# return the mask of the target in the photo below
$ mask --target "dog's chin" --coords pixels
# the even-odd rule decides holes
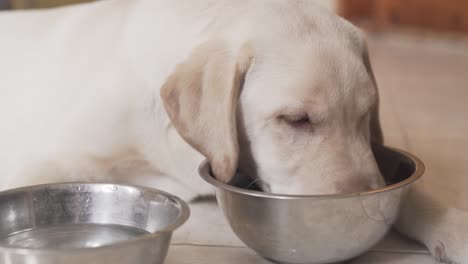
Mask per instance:
[[[352,188],[312,188],[296,188],[293,186],[288,186],[284,185],[280,186],[274,186],[261,182],[250,184],[248,189],[253,190],[257,190],[268,193],[282,195],[312,195],[310,196],[319,195],[337,195],[348,194],[361,193],[375,190],[384,187],[379,184],[371,185],[360,186],[356,186]]]
[[[266,192],[270,192],[270,188],[268,184],[264,182],[259,178],[255,178],[248,176],[245,174],[239,171],[238,170],[236,174],[227,184],[244,189],[255,191]]]
[[[272,184],[259,178],[252,178],[239,172],[231,179],[231,181],[227,184],[248,190],[257,191],[273,194],[286,195],[335,195],[366,192],[379,189],[385,186],[384,181],[377,181],[367,184],[351,184],[341,185],[337,184],[333,186],[333,188],[328,187],[312,186],[313,188],[305,188],[306,186],[301,185],[297,186],[285,184],[277,185],[279,184]]]

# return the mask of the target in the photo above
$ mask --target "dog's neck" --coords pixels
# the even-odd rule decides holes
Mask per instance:
[[[136,0],[127,15],[122,47],[126,55],[129,70],[135,81],[135,86],[128,89],[138,89],[138,95],[132,98],[132,130],[134,134],[134,146],[138,155],[134,158],[146,161],[154,172],[171,176],[200,193],[208,194],[208,185],[200,186],[201,182],[197,170],[204,157],[183,140],[172,124],[167,114],[160,96],[160,89],[178,64],[188,58],[193,49],[207,40],[216,28],[215,23],[217,3],[210,0],[205,0],[206,6],[201,5],[199,0],[193,7],[200,11],[195,11],[186,6],[180,8],[182,2],[190,6],[193,4],[189,1],[170,1]],[[166,26],[171,23],[171,27]],[[171,190],[171,186],[166,189]]]
[[[133,102],[133,113],[136,153],[140,153],[138,159],[142,159],[148,162],[153,170],[163,174],[178,177],[198,177],[197,169],[203,157],[183,140],[173,126],[167,114],[160,96],[160,89],[177,64],[181,63],[188,55],[194,46],[198,45],[202,40],[201,33],[208,22],[206,18],[200,17],[189,17],[179,16],[175,10],[171,11],[176,5],[165,1],[143,0],[136,0],[128,13],[123,48],[127,54],[130,70],[138,82],[137,87],[132,87],[128,89],[138,89],[140,96],[135,96]],[[169,33],[167,23],[175,25]],[[191,21],[180,22],[181,17]],[[177,24],[184,28],[177,29]]]

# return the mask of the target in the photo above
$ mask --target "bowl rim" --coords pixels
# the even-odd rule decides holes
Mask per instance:
[[[180,213],[173,223],[158,231],[142,235],[129,239],[113,243],[95,247],[71,248],[66,248],[62,249],[56,248],[26,248],[10,246],[0,244],[0,252],[6,252],[10,254],[25,255],[43,255],[48,254],[63,255],[77,253],[81,254],[86,251],[90,251],[110,249],[115,249],[118,247],[125,247],[129,245],[152,240],[166,234],[171,233],[184,224],[190,216],[190,209],[187,203],[180,198],[172,194],[158,189],[136,185],[123,183],[101,182],[87,182],[83,181],[75,182],[65,182],[34,185],[11,189],[0,192],[0,197],[9,194],[41,189],[47,187],[55,187],[75,185],[89,185],[94,186],[99,185],[104,186],[109,185],[136,189],[142,191],[148,191],[154,193],[161,194],[170,199],[180,207]]]
[[[415,169],[412,175],[406,179],[397,183],[373,190],[362,192],[358,192],[339,194],[306,195],[299,195],[281,194],[267,193],[254,190],[249,190],[233,186],[219,181],[212,177],[210,171],[210,165],[208,160],[203,161],[199,167],[199,175],[207,182],[215,187],[238,194],[247,195],[253,197],[285,200],[298,199],[312,199],[316,200],[329,199],[337,199],[357,197],[368,196],[379,194],[402,188],[411,184],[421,178],[425,170],[425,165],[419,158],[410,153],[397,148],[387,146],[383,145],[379,145],[379,147],[396,152],[399,154],[404,156],[414,163]]]

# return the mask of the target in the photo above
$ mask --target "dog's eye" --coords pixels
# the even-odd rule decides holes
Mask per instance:
[[[307,129],[311,129],[313,124],[310,118],[307,114],[303,114],[299,115],[282,115],[278,117],[281,121],[294,128]]]

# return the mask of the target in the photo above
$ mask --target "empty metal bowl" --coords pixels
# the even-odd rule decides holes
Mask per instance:
[[[251,186],[251,180],[239,179],[232,185],[223,184],[211,176],[209,163],[202,164],[199,171],[204,180],[216,187],[216,196],[226,218],[235,234],[249,247],[264,257],[282,263],[302,263],[312,264],[335,263],[351,259],[367,251],[382,239],[397,218],[409,186],[422,176],[425,167],[419,159],[408,153],[399,150],[375,146],[374,151],[379,167],[387,182],[387,187],[381,189],[360,193],[333,195],[287,195],[264,193],[257,190],[247,190],[246,186]]]
[[[35,186],[0,192],[0,263],[11,264],[127,264],[158,264],[164,261],[173,231],[185,222],[189,215],[189,209],[183,201],[167,193],[154,189],[124,185],[99,183],[61,183]]]

